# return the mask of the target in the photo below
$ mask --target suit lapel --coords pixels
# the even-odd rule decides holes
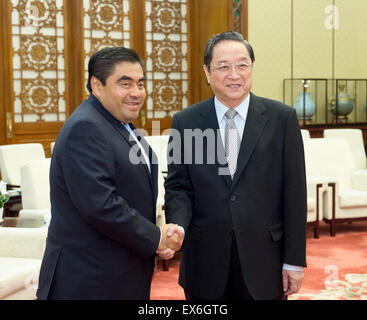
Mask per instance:
[[[267,121],[266,113],[266,109],[261,100],[256,96],[251,93],[250,102],[249,108],[243,135],[237,162],[237,169],[233,178],[232,185],[232,189],[237,181],[239,177],[245,168],[256,146],[264,128]]]
[[[151,148],[148,143],[141,134],[139,130],[135,126],[135,125],[131,123],[130,126],[140,143],[149,159],[150,165],[150,172],[147,164],[143,163],[141,165],[143,166],[146,173],[151,187],[153,191],[154,206],[156,205],[156,201],[158,193],[158,186],[157,182],[158,178],[158,165],[157,167],[158,162],[157,158],[155,154]],[[126,128],[121,124],[119,125],[113,125],[119,132],[131,147],[133,147],[137,144],[135,140],[131,141],[130,138],[130,134]],[[143,157],[143,155],[140,156]]]
[[[222,174],[221,176],[230,189],[232,183],[231,178],[229,174],[228,168],[228,164],[226,159],[225,154],[223,142],[221,136],[219,132],[219,126],[217,116],[215,110],[214,99],[214,95],[207,103],[201,113],[202,121],[200,130],[204,131],[207,129],[213,129],[214,131],[216,147],[215,150],[216,151],[215,156],[215,163],[217,167],[217,173],[219,174],[222,170],[226,172],[228,171],[228,174]]]
[[[148,165],[144,163],[142,164],[148,176],[150,183],[152,184],[152,173],[154,172],[154,168],[152,164],[152,158],[153,152],[149,145],[137,129],[131,122],[130,127],[134,132],[135,135],[139,141],[149,159],[151,169],[151,173],[149,170]],[[131,147],[133,147],[137,144],[135,140],[130,140],[130,134],[125,127],[121,124],[121,126],[117,128],[119,131],[125,139],[129,143]],[[142,154],[140,159],[144,159]]]

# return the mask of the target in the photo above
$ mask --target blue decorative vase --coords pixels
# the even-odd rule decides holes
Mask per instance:
[[[336,112],[339,116],[346,116],[352,112],[354,107],[354,103],[350,98],[350,96],[346,93],[342,93],[338,94],[338,103],[336,108],[336,101],[335,94],[332,99],[332,104],[331,111],[335,116]]]
[[[315,113],[316,107],[314,102],[313,101],[309,92],[305,92],[305,96],[303,92],[299,94],[296,101],[294,105],[294,107],[296,110],[297,115],[299,119],[310,120],[311,120],[311,118]]]
[[[330,102],[331,106],[331,111],[334,115],[338,114],[338,116],[343,116],[345,117],[353,111],[354,105],[354,101],[350,97],[344,90],[345,86],[341,85],[339,85],[339,89],[337,105],[336,107],[336,95],[333,95]]]

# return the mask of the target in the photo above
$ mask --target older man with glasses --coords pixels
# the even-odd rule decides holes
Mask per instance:
[[[173,153],[178,150],[182,153],[180,161],[174,160],[168,167],[168,176],[166,182],[165,206],[167,221],[179,225],[185,232],[179,282],[184,289],[187,299],[283,299],[299,290],[303,279],[303,269],[306,265],[305,249],[306,239],[306,183],[303,144],[295,110],[277,101],[259,97],[251,92],[253,71],[255,59],[252,47],[239,33],[229,31],[214,36],[208,41],[204,57],[204,72],[215,96],[198,103],[178,113],[173,117],[172,128],[183,137],[187,131],[201,130],[205,132],[213,130],[219,143],[209,146],[211,139],[206,139],[199,149],[194,134],[191,139],[171,139]],[[210,162],[209,151],[215,149],[216,160]],[[186,161],[191,156],[195,159],[205,159],[202,163]]]

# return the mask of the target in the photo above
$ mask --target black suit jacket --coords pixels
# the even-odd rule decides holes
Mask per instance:
[[[49,228],[46,248],[41,268],[37,296],[42,299],[148,299],[154,263],[154,256],[160,240],[160,230],[155,224],[155,208],[157,193],[157,165],[151,163],[151,175],[146,164],[133,165],[129,159],[132,144],[129,140],[129,134],[125,127],[105,109],[92,94],[88,99],[81,104],[65,123],[58,136],[53,152],[50,173],[51,211],[52,217]],[[142,141],[151,158],[154,156],[142,137]]]
[[[213,163],[210,158],[213,147],[208,145],[207,139],[203,139],[202,147],[195,139],[188,140],[192,143],[183,143],[184,139],[172,139],[173,150],[181,156],[181,165],[178,160],[168,166],[168,175],[165,185],[165,205],[167,221],[181,225],[185,230],[185,236],[179,282],[191,295],[207,299],[217,299],[223,294],[228,275],[232,238],[234,234],[236,240],[244,279],[251,295],[256,299],[272,299],[280,296],[282,292],[282,263],[305,266],[306,222],[307,203],[303,144],[295,110],[279,102],[251,95],[250,103],[238,160],[237,170],[232,180],[229,175],[219,175],[218,170],[223,167],[224,148],[217,130],[219,128],[214,105],[214,97],[196,104],[178,113],[173,117],[172,128],[177,130],[183,137],[185,129],[215,130],[215,136],[219,142],[215,148],[216,159]],[[195,164],[195,158],[199,159],[198,151],[203,152],[203,164]],[[192,164],[184,164],[184,160],[188,161],[192,153]]]

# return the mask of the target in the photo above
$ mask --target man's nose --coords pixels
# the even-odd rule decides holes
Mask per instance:
[[[235,78],[239,77],[239,72],[237,70],[236,65],[232,64],[234,65],[231,65],[229,74],[230,76]]]
[[[142,94],[144,91],[143,89],[139,88],[140,87],[136,84],[134,85],[132,85],[130,89],[130,94],[134,96],[138,96]]]

